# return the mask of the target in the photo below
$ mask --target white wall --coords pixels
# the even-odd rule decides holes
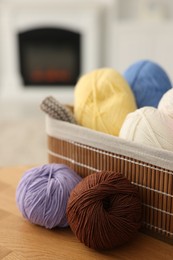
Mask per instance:
[[[148,18],[152,19],[163,16],[169,19],[173,18],[173,1],[171,0],[118,0],[119,8],[119,18],[124,19],[148,19]]]
[[[113,67],[123,73],[124,70],[132,63],[140,59],[150,59],[160,64],[166,71],[173,81],[173,50],[172,52],[173,44],[173,1],[171,0],[119,0],[118,5],[117,16],[114,20],[111,27],[111,32],[109,40],[110,55],[109,56],[108,66]],[[157,6],[153,6],[152,10],[151,5],[157,4]]]
[[[172,70],[173,59],[173,53],[172,49],[173,43],[173,0],[93,0],[37,0],[36,3],[38,5],[43,2],[48,4],[50,9],[50,2],[61,2],[70,4],[75,1],[75,2],[80,4],[75,7],[84,6],[89,5],[93,8],[93,1],[96,9],[101,3],[105,6],[107,17],[103,16],[99,26],[102,30],[101,37],[98,41],[90,40],[91,46],[95,43],[94,50],[101,48],[102,48],[99,54],[100,63],[93,63],[98,65],[98,67],[103,66],[112,67],[122,72],[132,63],[140,59],[151,59],[159,63],[163,66],[172,79],[173,69]],[[34,2],[36,1],[24,0],[0,0],[0,4],[3,3],[6,5],[12,3],[21,3],[24,8],[27,3]],[[67,101],[71,100],[73,94],[73,90],[71,87],[64,96],[64,90],[58,90],[58,94],[61,99],[66,97]],[[11,53],[12,50],[9,46],[8,51],[9,60],[5,58],[5,63],[12,65],[13,61]],[[56,93],[53,88],[53,90],[47,89],[47,92],[42,92],[45,96]],[[6,96],[10,94],[13,98],[13,89],[11,86]],[[4,37],[1,37],[0,48],[2,47]],[[11,41],[7,40],[4,44],[10,46]],[[0,86],[0,97],[1,99],[3,86]],[[88,55],[88,57],[96,56],[95,50],[92,55]],[[14,83],[13,77],[8,78]],[[30,93],[26,93],[27,98],[29,98]],[[7,30],[4,30],[5,35],[8,34]],[[21,9],[17,11],[22,15]],[[18,86],[17,92],[19,89],[19,84],[15,84]],[[2,68],[4,62],[0,64]],[[37,93],[31,98],[35,98]],[[16,70],[17,66],[12,67]],[[17,21],[16,18],[13,27]],[[14,93],[17,93],[15,88]]]

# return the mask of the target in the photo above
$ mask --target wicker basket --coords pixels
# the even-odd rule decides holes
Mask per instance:
[[[49,163],[63,163],[74,169],[79,174],[84,177],[94,172],[105,170],[113,170],[124,174],[132,183],[138,187],[140,193],[143,206],[143,215],[142,230],[151,235],[173,244],[173,153],[168,151],[156,149],[140,145],[133,142],[128,142],[118,137],[116,137],[62,121],[56,120],[46,116],[46,132],[48,136],[48,147]]]

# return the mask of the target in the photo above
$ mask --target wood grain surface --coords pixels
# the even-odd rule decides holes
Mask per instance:
[[[138,233],[134,240],[123,246],[110,251],[98,252],[88,248],[77,240],[77,239],[71,231],[70,228],[49,230],[32,224],[23,218],[16,205],[15,198],[16,187],[24,171],[32,167],[22,166],[24,167],[6,168],[1,168],[0,171],[0,259],[7,260],[42,260],[47,259],[52,260],[56,259],[79,260],[101,260],[110,259],[141,260],[160,259],[169,260],[173,259],[173,246],[155,239],[142,233]]]

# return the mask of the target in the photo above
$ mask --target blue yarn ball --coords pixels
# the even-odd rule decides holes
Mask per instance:
[[[162,67],[157,64],[156,63],[149,60],[141,60],[131,65],[124,73],[124,77],[130,86],[133,92],[136,99],[137,107],[140,108],[146,106],[148,106],[157,107],[159,102],[161,98],[165,92],[172,88],[172,85],[170,80],[168,76]]]

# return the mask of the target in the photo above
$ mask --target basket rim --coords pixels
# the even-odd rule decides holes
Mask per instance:
[[[80,143],[84,145],[110,152],[131,158],[163,168],[168,170],[173,171],[173,152],[152,147],[125,140],[119,137],[96,131],[82,126],[59,120],[51,118],[49,115],[46,115],[45,121],[46,127],[46,135],[59,139],[67,140],[67,141]]]

